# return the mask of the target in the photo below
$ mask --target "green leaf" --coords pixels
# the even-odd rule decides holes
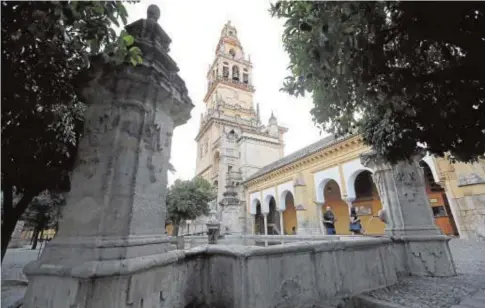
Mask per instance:
[[[135,40],[133,36],[128,34],[124,36],[123,35],[123,40],[125,43],[127,47],[128,47],[134,44]]]

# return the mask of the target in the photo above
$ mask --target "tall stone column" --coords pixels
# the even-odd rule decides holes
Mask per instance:
[[[284,211],[278,208],[279,224],[280,225],[279,228],[280,235],[284,235],[284,219],[283,215]]]
[[[366,153],[361,156],[361,161],[363,165],[374,170],[373,179],[376,184],[383,207],[386,213],[387,219],[385,232],[392,237],[395,242],[404,245],[403,255],[396,255],[403,266],[402,270],[415,275],[438,276],[448,276],[456,274],[454,263],[448,245],[449,237],[442,235],[440,231],[435,224],[430,204],[426,194],[424,178],[419,162],[424,155],[416,155],[408,161],[402,161],[392,165],[374,153]]]
[[[318,218],[318,225],[320,233],[321,234],[326,235],[326,229],[324,228],[323,221],[323,217],[322,208],[324,203],[322,202],[320,202],[314,201]]]
[[[268,235],[268,228],[267,217],[268,213],[263,213],[264,217],[264,235]]]
[[[176,64],[168,54],[171,40],[157,22],[160,15],[158,7],[151,5],[148,10],[148,18],[139,20],[125,27],[127,32],[135,37],[135,43],[142,51],[143,63],[135,67],[127,63],[114,67],[94,62],[79,94],[88,106],[85,116],[84,133],[79,145],[77,164],[72,175],[71,188],[57,236],[47,245],[40,259],[28,265],[24,270],[30,281],[23,307],[121,307],[116,299],[123,297],[123,290],[116,291],[116,284],[125,284],[131,268],[143,268],[145,262],[149,262],[146,257],[164,253],[171,249],[164,228],[166,213],[165,201],[169,161],[173,129],[187,121],[193,107],[184,82],[177,74],[179,70]],[[89,294],[104,294],[102,298],[95,298]],[[123,279],[118,278],[121,271],[125,275]]]

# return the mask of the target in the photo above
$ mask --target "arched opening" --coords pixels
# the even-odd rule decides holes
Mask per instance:
[[[294,198],[292,193],[291,192],[287,192],[285,196],[284,195],[286,208],[283,214],[283,224],[284,234],[288,235],[293,234],[293,227],[295,230],[295,232],[298,228],[297,221],[297,217],[296,210],[294,204]]]
[[[232,80],[237,81],[239,81],[239,67],[235,65],[232,68]]]
[[[235,140],[236,136],[235,132],[233,131],[235,130],[231,130],[228,134],[227,137],[228,141],[233,142]]]
[[[230,48],[229,53],[233,59],[235,57],[236,53],[234,49],[231,49]]]
[[[225,78],[229,78],[229,64],[227,62],[223,62],[223,77]]]
[[[249,77],[248,73],[244,72],[243,75],[243,82],[244,84],[248,84],[249,82]]]
[[[267,225],[268,229],[267,231],[268,235],[276,235],[281,234],[281,231],[279,217],[279,213],[276,208],[276,201],[274,197],[271,197],[269,201],[269,212],[267,216]]]
[[[218,191],[218,180],[216,180],[213,182],[213,186],[212,188],[214,193],[217,195]]]
[[[220,159],[220,155],[219,151],[214,152],[213,165],[214,174],[212,175],[217,175],[219,171]]]
[[[263,235],[264,233],[264,217],[262,213],[261,207],[261,203],[258,199],[257,201],[256,208],[255,220],[254,229],[255,227],[254,233],[257,235]]]
[[[426,187],[426,191],[429,202],[431,206],[436,225],[440,228],[443,233],[447,235],[458,235],[457,229],[445,191],[439,184],[435,182],[431,169],[428,164],[424,161],[420,161],[420,165],[423,170],[423,173]]]
[[[334,214],[337,219],[335,225],[337,234],[350,234],[349,227],[349,211],[347,203],[341,198],[341,192],[339,186],[337,182],[333,180],[329,180],[323,188],[323,193],[325,202],[322,207],[322,213],[325,213],[327,207],[329,207]]]
[[[371,171],[363,170],[355,177],[354,184],[356,199],[351,203],[356,209],[361,221],[362,226],[367,234],[384,234],[385,225],[382,221],[375,217],[382,208],[382,204],[380,200],[376,185],[373,181]]]

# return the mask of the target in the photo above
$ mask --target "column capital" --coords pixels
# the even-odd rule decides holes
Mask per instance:
[[[324,205],[324,202],[315,201],[314,199],[313,203],[318,207],[319,206],[320,207]]]

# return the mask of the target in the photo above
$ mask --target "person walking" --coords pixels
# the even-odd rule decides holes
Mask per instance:
[[[327,235],[336,235],[336,232],[335,223],[337,219],[329,206],[327,206],[326,209],[325,213],[323,215],[323,223],[326,230]]]
[[[352,206],[350,210],[350,231],[355,235],[360,235],[363,233],[363,229],[361,223],[361,221],[358,215],[357,214],[355,207]]]

